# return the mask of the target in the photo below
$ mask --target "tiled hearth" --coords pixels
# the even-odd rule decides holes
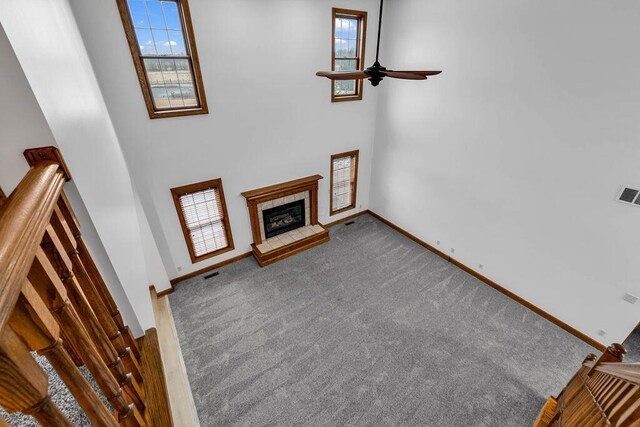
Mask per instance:
[[[261,244],[256,246],[263,254],[271,251],[293,243],[316,234],[322,234],[326,229],[319,225],[308,225],[271,238],[266,240]]]
[[[241,193],[246,198],[249,211],[254,242],[252,246],[253,255],[261,266],[267,265],[330,240],[328,230],[318,223],[318,211],[317,194],[319,175],[304,178]],[[268,218],[269,233],[265,232],[265,218]],[[278,207],[283,207],[274,213],[268,212]],[[288,214],[295,209],[289,207],[298,205],[294,213]],[[302,202],[304,202],[304,212],[302,215]],[[273,236],[267,239],[266,235]]]

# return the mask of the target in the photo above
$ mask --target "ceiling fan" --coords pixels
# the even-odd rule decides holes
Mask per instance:
[[[377,38],[376,59],[375,63],[371,66],[364,70],[348,71],[320,71],[316,73],[317,76],[326,77],[331,80],[342,80],[369,79],[372,85],[376,86],[386,77],[411,80],[426,80],[428,76],[438,75],[443,71],[400,71],[388,70],[379,63],[379,58],[380,40],[382,19],[383,5],[384,0],[380,0],[380,8],[378,32]]]

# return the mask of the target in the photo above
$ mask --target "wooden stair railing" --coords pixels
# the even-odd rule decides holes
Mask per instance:
[[[63,191],[63,186],[71,177],[58,150],[52,146],[24,151],[31,168],[15,190],[0,206],[0,330],[0,403],[8,413],[20,412],[31,415],[41,424],[47,426],[72,426],[71,422],[55,405],[49,396],[47,376],[32,356],[32,350],[45,356],[95,426],[149,426],[139,348],[123,320],[118,308],[83,241],[77,219]],[[116,414],[106,407],[77,367],[83,365],[87,367]]]
[[[640,426],[640,363],[622,363],[623,356],[626,352],[623,346],[619,344],[612,344],[599,358],[592,354],[587,356],[580,368],[557,398],[550,397],[533,424],[534,427],[553,426],[583,426],[587,427],[596,426]]]

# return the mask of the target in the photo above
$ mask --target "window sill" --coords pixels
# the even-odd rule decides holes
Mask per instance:
[[[330,216],[332,216],[348,211],[356,208],[356,205],[354,204],[334,211],[330,211]]]
[[[360,95],[348,96],[338,96],[332,95],[332,101],[333,103],[344,102],[355,101],[359,101],[363,99],[362,94],[358,94]]]
[[[208,108],[204,107],[201,108],[173,110],[149,111],[149,115],[150,119],[154,119],[185,116],[209,114]]]
[[[235,249],[233,244],[232,244],[227,247],[199,256],[191,256],[192,265],[197,263],[205,260],[222,254],[231,251]]]

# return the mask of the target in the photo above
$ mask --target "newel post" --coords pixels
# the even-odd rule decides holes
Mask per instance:
[[[587,373],[588,376],[592,376],[595,371],[597,367],[603,363],[617,363],[622,362],[623,358],[626,353],[624,346],[618,343],[612,343],[605,351],[605,352],[596,359],[595,362],[591,368]]]

